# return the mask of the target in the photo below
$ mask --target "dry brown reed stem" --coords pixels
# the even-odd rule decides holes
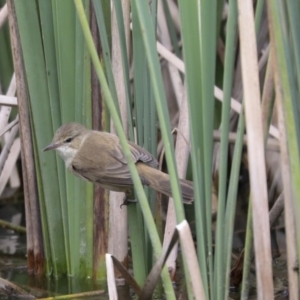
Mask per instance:
[[[109,299],[117,300],[118,298],[116,284],[116,280],[114,270],[114,266],[111,254],[106,254],[105,258],[106,260],[107,281]]]
[[[278,219],[283,211],[284,207],[284,194],[282,191],[281,193],[276,200],[270,211],[269,215],[270,223],[271,228]]]
[[[18,123],[20,122],[18,121],[20,120],[16,119],[15,120],[6,125],[0,132],[0,137],[2,136]]]
[[[177,231],[178,230],[180,242],[184,258],[188,267],[190,273],[191,283],[194,294],[194,299],[206,299],[199,267],[195,267],[196,264],[198,264],[198,261],[195,248],[193,239],[189,225],[186,220],[185,220],[176,226]]]
[[[274,138],[268,138],[266,146],[267,150],[278,151],[279,153],[280,149],[280,145],[278,140]],[[229,132],[229,137],[228,135],[229,141],[228,139],[229,143],[235,143],[237,138],[237,134],[234,132]],[[214,130],[213,135],[214,141],[220,141],[221,139],[221,134],[219,130]],[[247,145],[247,135],[244,135],[243,140],[243,144],[246,145]]]
[[[179,110],[180,111],[175,151],[175,159],[177,164],[178,174],[179,178],[185,178],[186,174],[190,149],[190,130],[189,125],[188,104],[188,100],[184,92],[184,97],[181,102],[181,106]],[[167,214],[165,230],[163,246],[165,247],[169,242],[172,236],[175,227],[177,223],[175,210],[174,206],[173,199],[170,199]],[[167,260],[167,266],[170,271],[171,268],[171,274],[174,275],[176,268],[176,259],[178,254],[177,247],[174,247]]]
[[[267,68],[265,78],[262,97],[262,116],[264,123],[264,136],[267,136],[269,130],[269,126],[271,122],[271,118],[272,116],[274,103],[275,99],[274,94],[274,78],[273,71],[274,73],[273,66],[273,51],[271,51],[269,56]]]
[[[6,126],[8,122],[12,108],[11,106],[2,105],[1,107],[0,114],[0,129],[4,128],[4,126]],[[13,75],[10,82],[6,95],[6,96],[11,97],[15,95],[16,91],[16,84],[15,75]]]
[[[171,80],[172,86],[176,99],[177,104],[179,108],[178,112],[179,116],[178,132],[176,141],[175,154],[175,158],[177,165],[178,174],[179,178],[185,178],[187,167],[190,148],[189,141],[189,123],[187,99],[184,87],[178,69],[171,63],[167,61],[167,65]],[[158,1],[158,10],[157,14],[158,26],[162,45],[168,49],[172,49],[172,45],[171,40],[163,7],[162,1]],[[176,214],[173,199],[170,199],[167,212],[165,230],[163,245],[164,249],[172,237],[174,229],[177,223],[176,218]],[[176,261],[178,253],[178,248],[176,244],[173,248],[166,262],[168,269],[171,273],[171,277],[175,274],[176,268]]]
[[[253,4],[252,0],[238,0],[238,7],[239,17],[238,17],[241,52],[242,76],[245,103],[246,123],[248,143],[248,151],[250,175],[251,195],[253,211],[253,228],[254,232],[255,260],[257,273],[257,291],[258,299],[270,300],[274,299],[271,255],[270,234],[270,227],[268,215],[268,202],[264,144],[261,105],[258,72],[257,49],[255,29],[254,21]]]
[[[8,137],[4,147],[3,148],[1,152],[0,159],[0,176],[2,172],[8,156],[10,152],[12,146],[19,129],[19,124],[16,124],[11,130]],[[17,117],[18,119],[18,116]]]
[[[24,68],[22,51],[20,41],[20,37],[17,22],[14,1],[10,0],[7,0],[7,4],[9,15],[9,24],[13,58],[16,77],[18,96],[19,119],[22,150],[21,152],[22,160],[23,183],[24,189],[25,205],[27,237],[27,259],[29,272],[34,272],[37,274],[44,274],[44,254],[39,209],[38,193],[33,150],[33,142],[31,133],[30,116],[29,112],[28,95],[25,72]]]
[[[185,69],[184,62],[176,56],[161,44],[157,41],[157,50],[160,55],[173,64],[183,73],[185,73]],[[238,113],[240,113],[242,108],[242,106],[240,102],[233,98],[231,98],[231,109]],[[214,95],[218,100],[223,101],[223,91],[215,85],[214,90]],[[275,126],[271,125],[269,131],[270,135],[271,135],[276,138],[279,139],[279,132],[278,130]]]
[[[13,107],[17,107],[18,103],[17,105],[17,99],[16,97],[0,95],[0,105],[3,105]]]
[[[1,8],[0,13],[0,30],[2,26],[3,26],[7,19],[8,15],[7,4],[6,4]]]
[[[3,289],[8,292],[8,295],[13,295],[16,297],[18,297],[24,299],[35,299],[35,297],[16,285],[9,281],[5,279],[0,277],[0,283],[1,287],[5,287]]]
[[[162,1],[158,1],[157,6],[158,4],[157,11],[157,19],[159,31],[159,37],[161,41],[161,42],[167,49],[171,50],[172,48],[172,44],[169,32],[165,15]],[[183,98],[183,85],[178,69],[172,64],[168,62],[167,65],[172,85],[178,107],[182,106],[181,105],[181,102]]]
[[[93,264],[93,268],[94,278],[96,278],[99,269],[99,265],[103,262],[108,249],[107,245],[108,243],[107,239],[108,235],[107,230],[108,230],[107,226],[106,217],[108,213],[108,203],[106,197],[107,194],[103,188],[98,185],[94,185],[94,229],[93,237],[94,235],[93,250],[94,255]],[[91,75],[92,119],[92,126],[93,130],[103,130],[104,120],[104,113],[103,115],[104,107],[101,92],[99,80],[94,67],[92,63],[91,70]],[[101,54],[100,40],[95,11],[93,4],[91,1],[90,10],[90,25],[94,43],[98,53]]]
[[[109,224],[108,251],[116,257],[120,261],[126,265],[127,264],[128,246],[128,235],[127,226],[128,222],[127,215],[127,207],[120,207],[124,201],[124,194],[112,191],[109,194],[110,199]],[[118,100],[121,116],[123,126],[126,136],[128,136],[128,125],[127,102],[125,88],[125,82],[122,59],[121,48],[116,13],[115,8],[113,5],[112,14],[112,67]],[[129,34],[130,30],[129,26],[130,22],[130,2],[126,0],[122,0],[122,7],[127,50],[127,55],[129,52]],[[115,128],[113,123],[111,123],[111,132],[116,133]]]

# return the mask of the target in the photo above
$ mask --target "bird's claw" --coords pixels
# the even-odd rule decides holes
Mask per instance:
[[[122,210],[122,206],[125,205],[126,206],[133,203],[137,203],[137,200],[135,199],[130,199],[126,197],[125,197],[122,204],[121,203],[120,207]]]

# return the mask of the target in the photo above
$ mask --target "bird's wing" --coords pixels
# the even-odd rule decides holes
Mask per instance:
[[[82,164],[78,164],[74,158],[72,163],[69,168],[75,174],[80,177],[89,181],[96,182],[107,186],[123,188],[130,187],[134,184],[133,183],[127,164],[112,164],[107,168],[104,174],[97,166],[91,167],[83,166]],[[150,185],[147,179],[141,176],[140,177],[143,185]],[[111,188],[109,189],[115,190],[119,190]]]
[[[145,149],[130,141],[129,142],[130,150],[134,159],[135,162],[141,161],[150,166],[154,168],[157,168],[158,166],[158,162],[154,156],[146,150]]]
[[[134,163],[141,162],[145,163],[151,167],[156,168],[158,167],[158,162],[154,157],[153,155],[143,148],[130,141],[128,141],[129,146],[132,156]],[[127,161],[123,153],[123,151],[121,145],[119,144],[118,146],[114,148],[111,152],[111,154],[116,160],[117,161],[127,166]],[[112,167],[115,169],[115,166]]]
[[[99,183],[107,185],[124,186],[124,187],[132,185],[132,181],[128,167],[121,162],[117,161],[113,161],[108,165],[106,166],[105,170],[97,165],[96,164],[92,165],[88,165],[80,163],[75,157],[72,162],[70,170],[74,173],[90,181]]]
[[[117,136],[108,133],[100,132],[101,136],[101,140],[93,138],[87,138],[82,146],[80,151],[74,158],[72,162],[72,171],[84,178],[93,182],[97,182],[108,185],[127,186],[132,184],[131,175],[128,168],[127,162]],[[147,151],[133,143],[129,142],[130,148],[134,162],[142,161],[152,167],[157,167],[157,160]],[[90,148],[97,148],[99,155],[96,162],[94,155],[94,160],[90,160]],[[143,184],[148,184],[144,178],[141,178]]]

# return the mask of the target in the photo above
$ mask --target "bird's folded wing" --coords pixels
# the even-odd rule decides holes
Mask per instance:
[[[72,166],[73,170],[72,170],[75,174],[88,180],[94,182],[110,186],[114,186],[123,187],[132,186],[133,182],[129,171],[127,165],[124,166],[127,168],[116,168],[114,171],[111,167],[104,175],[103,172],[99,172],[99,169],[95,168],[89,168],[76,166],[76,162],[73,162]],[[143,185],[149,185],[148,181],[144,177],[140,176]]]
[[[107,169],[105,173],[100,169],[96,167],[87,167],[80,164],[76,164],[76,160],[73,160],[72,165],[72,171],[76,174],[90,181],[104,184],[108,185],[112,185],[125,186],[132,185],[132,180],[127,166],[121,167],[121,163],[119,161],[119,167],[117,167],[117,164],[111,164]]]
[[[141,161],[150,166],[154,168],[157,168],[158,166],[158,162],[154,156],[146,150],[145,149],[130,141],[127,143],[129,143],[130,149],[133,156],[135,162]]]
[[[94,139],[87,139],[82,147],[80,152],[73,159],[72,164],[73,172],[91,181],[105,184],[120,185],[132,185],[131,175],[128,167],[127,162],[117,136],[113,136],[107,133],[101,133],[102,138],[101,143]],[[157,160],[147,151],[141,147],[129,141],[129,145],[134,163],[138,162],[142,162],[152,167],[156,168],[158,164]],[[93,149],[97,148],[99,154],[95,159],[94,155],[92,161],[89,154],[90,144],[93,140]],[[148,184],[145,179],[141,178],[143,184]],[[100,144],[95,147],[95,142]]]

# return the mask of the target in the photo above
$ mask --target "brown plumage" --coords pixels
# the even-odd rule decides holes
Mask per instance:
[[[130,172],[120,144],[119,139],[116,135],[109,133],[89,130],[80,124],[74,123],[68,123],[59,128],[56,133],[51,144],[43,150],[45,151],[55,149],[64,160],[67,168],[75,175],[92,182],[97,183],[109,190],[124,192],[130,191],[133,186]],[[172,196],[169,175],[157,170],[158,162],[149,152],[132,142],[128,142],[134,162],[135,162],[142,184],[150,187],[168,196]],[[186,180],[180,179],[180,182],[184,203],[191,203],[194,198],[193,183]]]

